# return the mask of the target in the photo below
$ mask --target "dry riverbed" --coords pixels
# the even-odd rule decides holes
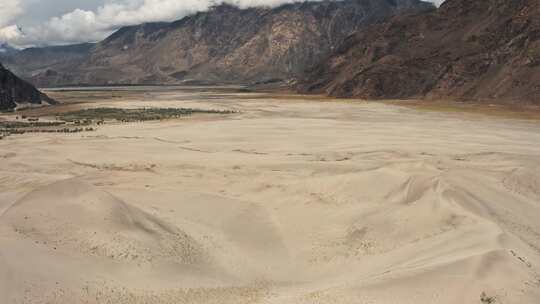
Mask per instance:
[[[63,114],[89,109],[197,109],[219,113],[202,113],[144,121],[111,119],[103,123],[91,122],[92,132],[16,134],[0,141],[0,303],[416,303],[540,303],[540,125],[539,121],[459,112],[437,112],[370,102],[324,102],[319,98],[241,92],[234,88],[161,88],[126,88],[47,92],[65,104],[0,116],[0,121],[13,121],[13,115],[39,117],[41,121],[53,121]]]

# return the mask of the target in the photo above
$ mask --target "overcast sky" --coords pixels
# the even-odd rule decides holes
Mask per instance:
[[[212,5],[225,2],[244,7],[263,5],[273,6],[285,3],[304,0],[0,0],[0,42],[7,42],[14,46],[23,47],[37,45],[48,45],[95,41],[102,39],[121,26],[160,21],[172,21],[198,11],[203,11]],[[444,0],[431,0],[436,3]]]

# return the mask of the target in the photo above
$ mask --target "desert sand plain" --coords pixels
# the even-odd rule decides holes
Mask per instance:
[[[114,123],[98,126],[97,131],[68,134],[15,134],[0,141],[0,303],[398,303],[540,303],[540,125],[539,121],[466,113],[430,112],[374,102],[323,102],[310,97],[213,91],[141,90],[48,93],[68,104],[28,112],[47,115],[80,107],[185,107],[234,110],[239,113],[224,115],[197,115],[187,118],[148,122]]]

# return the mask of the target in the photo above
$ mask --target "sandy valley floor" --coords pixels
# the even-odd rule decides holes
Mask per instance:
[[[0,141],[0,303],[285,303],[540,303],[540,122],[457,113],[424,112],[402,107],[372,103],[319,102],[299,97],[290,100],[244,94],[166,92],[136,93],[124,98],[105,97],[90,105],[135,106],[167,106],[230,109],[242,112],[225,116],[203,116],[156,122],[99,125],[98,131],[73,134],[31,134],[11,136]]]

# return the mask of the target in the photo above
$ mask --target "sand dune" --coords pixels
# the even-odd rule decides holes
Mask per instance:
[[[15,237],[33,241],[37,244],[42,244],[50,249],[69,252],[76,251],[83,254],[107,257],[111,259],[129,260],[141,263],[164,259],[188,264],[195,263],[203,258],[203,252],[199,245],[185,233],[176,227],[168,224],[158,218],[131,206],[104,191],[76,179],[68,179],[37,189],[17,201],[4,212],[1,224],[7,233],[12,233]]]
[[[316,103],[301,100],[249,99],[246,95],[177,102],[179,106],[189,105],[241,109],[241,114],[213,119],[208,118],[101,126],[97,133],[21,135],[0,142],[0,169],[0,303],[538,303],[540,298],[540,124],[533,122],[473,115],[424,112],[379,104]],[[167,106],[174,104],[174,96],[168,95]]]

